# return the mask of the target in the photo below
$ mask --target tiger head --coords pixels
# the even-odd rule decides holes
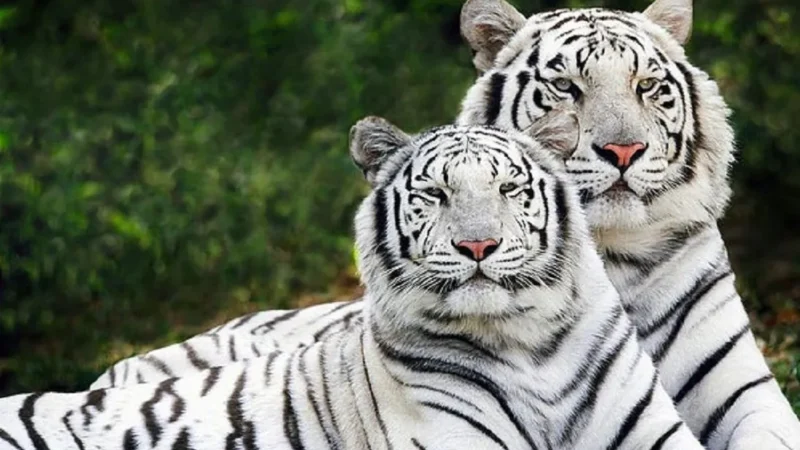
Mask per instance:
[[[516,132],[509,134],[493,127],[475,126],[445,126],[410,137],[382,119],[368,117],[355,125],[351,132],[351,155],[373,187],[373,192],[363,201],[356,218],[356,237],[360,269],[371,298],[378,298],[378,307],[390,309],[383,316],[407,317],[417,315],[444,320],[470,318],[491,319],[518,316],[532,308],[562,308],[564,304],[538,303],[530,290],[541,289],[550,291],[569,282],[569,269],[575,266],[576,243],[590,241],[577,196],[552,152],[565,151],[576,144],[578,129],[551,121],[541,121],[533,139]],[[380,304],[381,292],[391,292],[389,304]]]
[[[528,20],[503,0],[469,0],[462,9],[462,33],[475,51],[474,64],[483,73],[469,92],[462,105],[459,124],[486,124],[526,131],[545,114],[552,111],[575,116],[580,124],[580,143],[575,150],[559,154],[579,192],[594,234],[606,230],[630,232],[697,222],[708,223],[720,217],[729,199],[728,174],[733,152],[733,134],[727,120],[729,113],[715,83],[703,72],[689,64],[681,45],[688,39],[691,27],[692,0],[657,0],[641,14],[599,9],[561,10],[533,15]]]

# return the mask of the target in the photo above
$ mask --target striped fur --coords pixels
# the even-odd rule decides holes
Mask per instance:
[[[269,353],[246,362],[200,371],[184,378],[71,394],[32,394],[0,399],[0,449],[378,449],[703,449],[680,419],[648,356],[638,346],[636,334],[603,267],[584,220],[577,194],[555,162],[533,139],[483,127],[442,127],[411,139],[402,135],[391,148],[372,151],[388,130],[380,120],[360,121],[353,140],[357,160],[373,180],[374,190],[363,202],[356,217],[356,238],[366,293],[361,327],[351,333],[327,333],[310,346]],[[484,258],[464,256],[458,242],[492,237],[499,245]]]
[[[578,116],[582,130],[579,149],[561,155],[587,209],[589,222],[607,270],[639,332],[643,346],[657,363],[665,386],[693,431],[711,449],[800,449],[800,426],[755,344],[716,223],[729,200],[728,174],[734,151],[734,138],[727,120],[729,112],[714,82],[687,60],[680,44],[686,40],[691,23],[691,3],[683,0],[657,0],[644,14],[602,10],[563,10],[523,17],[507,4],[497,0],[467,1],[462,16],[462,30],[476,53],[475,64],[483,74],[467,94],[459,121],[463,123],[492,124],[524,130],[540,121],[547,110]],[[360,325],[351,319],[361,307],[359,303],[318,306],[298,312],[265,312],[250,316],[244,326],[235,321],[213,330],[219,339],[242,343],[241,347],[308,344],[323,334]],[[135,372],[147,381],[165,378],[145,357],[133,357],[112,367],[94,386],[120,385],[136,382]],[[595,149],[608,141],[645,141],[649,148],[622,174]],[[241,353],[235,358],[211,345],[208,335],[188,340],[215,365],[250,356]],[[149,353],[182,373],[193,370],[179,345]],[[642,92],[639,81],[654,78],[658,83]],[[289,315],[272,329],[269,323]],[[621,85],[620,80],[635,80],[637,84]]]

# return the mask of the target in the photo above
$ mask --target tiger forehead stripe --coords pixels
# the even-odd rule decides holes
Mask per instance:
[[[422,183],[438,179],[446,186],[450,186],[452,171],[462,164],[468,163],[472,157],[479,163],[488,163],[492,178],[497,178],[500,174],[499,168],[504,166],[508,176],[512,178],[525,176],[525,183],[531,183],[533,179],[533,167],[524,152],[519,153],[519,157],[514,157],[509,151],[512,147],[525,148],[528,144],[515,140],[510,140],[504,132],[486,127],[480,128],[468,128],[461,130],[461,135],[448,129],[438,133],[435,140],[427,139],[424,142],[426,148],[417,150],[417,158],[410,154],[402,169],[405,189],[414,191],[413,181]],[[412,193],[411,197],[419,200],[426,204],[430,203],[429,198]],[[443,163],[433,174],[432,169],[439,162]],[[542,167],[543,173],[552,174],[547,168]],[[420,164],[414,170],[415,163]]]

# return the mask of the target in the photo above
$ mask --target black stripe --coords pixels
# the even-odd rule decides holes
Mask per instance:
[[[264,376],[265,380],[264,379],[265,386],[268,386],[271,380],[272,376],[272,370],[274,362],[277,356],[281,354],[281,352],[271,351],[266,358],[266,360],[264,372]]]
[[[104,411],[104,400],[107,392],[103,389],[99,389],[88,392],[85,403],[79,408],[84,417],[83,426],[88,427],[93,417],[91,413],[89,413],[89,407],[94,407],[96,411],[100,412]]]
[[[310,347],[304,347],[300,352],[299,358],[298,370],[304,381],[306,390],[306,395],[311,405],[319,426],[322,430],[329,448],[334,449],[339,448],[329,429],[323,421],[323,415],[318,401],[317,401],[315,389],[313,387],[311,378],[308,373],[306,365],[305,356]],[[317,353],[322,353],[321,351]]]
[[[302,440],[297,414],[292,402],[292,366],[293,358],[287,362],[287,366],[284,375],[284,387],[283,394],[284,398],[283,413],[283,425],[284,433],[293,450],[303,450],[304,446]]]
[[[133,429],[128,429],[125,433],[123,439],[123,450],[135,450],[139,447],[137,438],[134,435]]]
[[[190,443],[190,436],[188,427],[183,427],[180,432],[178,436],[172,445],[171,450],[191,450],[192,448],[189,443]]]
[[[647,407],[651,404],[653,395],[657,382],[657,378],[654,372],[652,377],[649,389],[644,396],[637,403],[625,419],[622,424],[621,428],[612,442],[607,448],[607,450],[618,449],[628,436],[629,436],[631,431],[635,428]]]
[[[217,383],[219,379],[219,375],[222,368],[220,367],[212,367],[208,372],[204,380],[202,389],[201,390],[201,397],[206,395],[213,387]]]
[[[73,440],[80,450],[84,450],[85,448],[81,440],[74,432],[69,420],[72,415],[75,411],[70,411],[62,418],[62,422],[65,426],[73,439]]]
[[[0,429],[0,440],[2,440],[8,443],[14,447],[18,450],[24,450],[12,436],[7,432],[1,428]]]
[[[236,324],[233,325],[231,329],[235,330],[246,324],[259,314],[258,312],[254,312],[247,315],[239,319]]]
[[[174,373],[170,369],[167,364],[158,358],[154,356],[150,355],[145,355],[140,358],[147,363],[153,366],[161,372],[169,377],[174,377]]]
[[[402,384],[407,388],[425,390],[438,393],[456,401],[463,403],[468,406],[474,409],[479,413],[483,413],[482,409],[470,401],[462,397],[451,392],[446,390],[433,387],[428,385],[416,384],[411,384],[405,383],[395,378],[395,381]]]
[[[34,406],[36,402],[45,393],[37,393],[35,394],[27,395],[19,412],[19,417],[24,426],[33,445],[36,450],[48,450],[49,448],[43,438],[35,429],[32,419],[35,413]]]
[[[327,360],[326,356],[327,352],[327,348],[324,343],[318,352],[318,363],[321,370],[322,388],[322,394],[326,410],[327,410],[334,432],[338,439],[341,439],[341,431],[337,420],[337,416],[333,408],[330,396],[329,380],[327,374],[329,373]],[[335,341],[331,339],[325,342],[328,346]]]
[[[564,272],[564,267],[568,259],[565,255],[566,251],[567,243],[571,242],[570,230],[571,218],[571,212],[567,204],[565,188],[562,180],[557,179],[555,186],[555,199],[556,213],[552,218],[548,207],[546,222],[546,226],[553,220],[557,221],[558,229],[557,244],[553,255],[549,260],[544,269],[544,275],[541,279],[541,283],[546,286],[550,286],[562,280],[561,276]],[[544,200],[546,206],[548,201],[540,182],[540,192]]]
[[[683,422],[678,422],[675,424],[663,434],[661,436],[653,445],[650,450],[661,450],[664,445],[669,439],[673,435],[678,431],[683,424]]]
[[[361,338],[361,359],[365,380],[367,384],[369,394],[372,402],[373,408],[379,424],[380,429],[384,437],[388,449],[392,450],[393,447],[388,435],[385,423],[381,415],[379,406],[373,390],[368,368],[367,365],[364,350],[366,345],[364,342],[365,335],[362,329]]]
[[[235,361],[237,360],[237,356],[235,348],[235,335],[230,335],[229,337],[228,344],[230,359],[230,361]]]
[[[534,103],[538,108],[546,113],[552,110],[552,107],[544,104],[543,100],[543,96],[540,88],[536,87],[535,86],[533,94],[533,99]]]
[[[447,406],[432,402],[423,401],[420,404],[446,413],[459,418],[467,422],[484,435],[496,443],[504,449],[508,450],[507,445],[494,433],[488,428],[474,419],[468,416],[448,407]]]
[[[499,115],[502,105],[502,101],[503,91],[506,80],[506,76],[501,73],[495,73],[491,76],[489,89],[486,93],[486,115],[484,119],[484,123],[490,125],[494,125]]]
[[[732,274],[731,270],[728,268],[709,281],[704,277],[678,302],[683,305],[682,309],[671,330],[667,338],[652,354],[652,359],[657,364],[667,353],[674,343],[676,338],[687,318],[697,304],[702,300],[704,296],[722,280],[728,277]]]
[[[227,416],[233,430],[226,436],[226,450],[235,450],[239,448],[238,441],[241,440],[244,450],[252,450],[256,448],[254,437],[251,431],[254,427],[253,422],[245,420],[242,403],[242,395],[246,382],[247,368],[243,366],[241,374],[237,380],[233,391],[228,399],[226,407]]]
[[[683,75],[689,89],[689,95],[692,109],[691,114],[693,119],[694,131],[693,137],[691,141],[692,145],[687,145],[687,154],[686,165],[683,169],[684,181],[689,181],[695,176],[696,170],[696,149],[705,149],[705,137],[701,127],[702,125],[698,119],[699,99],[693,75],[691,74],[690,69],[683,64],[677,63],[676,65]]]
[[[559,349],[576,324],[577,320],[569,320],[560,327],[543,343],[533,350],[532,355],[532,359],[539,364],[552,357]],[[577,295],[573,295],[573,299],[575,299]]]
[[[171,410],[171,414],[168,420],[170,423],[174,423],[182,416],[186,409],[186,403],[184,399],[177,394],[174,390],[174,382],[178,380],[173,379],[163,383],[165,392],[173,397],[173,401]]]
[[[722,361],[744,335],[749,331],[749,325],[746,324],[724,344],[705,359],[696,369],[674,397],[674,401],[678,403],[696,386],[700,383],[709,372],[714,369],[719,362]]]
[[[300,313],[301,309],[296,309],[285,313],[271,320],[266,322],[251,330],[250,332],[252,335],[259,334],[264,334],[272,330],[276,324],[287,321],[295,316]],[[260,331],[263,329],[263,332]]]
[[[204,370],[210,367],[209,363],[201,358],[199,356],[194,348],[187,342],[180,343],[180,347],[184,349],[191,364],[196,368],[200,370]]]
[[[402,205],[401,196],[398,190],[394,190],[394,201],[393,203],[395,227],[398,238],[398,244],[400,257],[403,258],[410,259],[410,239],[403,231],[401,227],[401,207]],[[446,203],[446,197],[439,200],[444,204]],[[432,157],[429,162],[435,161]]]
[[[375,252],[378,256],[386,273],[390,283],[395,281],[399,276],[401,272],[400,268],[395,266],[389,245],[387,232],[389,220],[387,204],[387,197],[386,188],[382,188],[375,191],[374,202],[374,209],[375,213],[374,220],[374,227],[376,234],[376,241]]]
[[[145,427],[150,437],[151,443],[151,447],[155,447],[161,437],[163,431],[162,426],[158,423],[158,419],[155,412],[155,407],[161,400],[166,392],[170,390],[176,379],[170,379],[159,384],[150,398],[141,405],[140,412],[144,419]]]
[[[530,67],[534,67],[538,64],[539,60],[539,51],[538,42],[534,47],[532,51],[527,60],[527,65]]]
[[[475,127],[468,127],[469,129],[468,134],[473,135],[487,137],[498,141],[500,145],[506,145],[509,141],[509,137],[507,133],[496,127],[483,125],[479,128]]]
[[[545,66],[553,70],[559,70],[559,68],[563,68],[564,67],[563,56],[561,53],[558,53],[546,63]]]
[[[703,446],[707,446],[710,436],[716,429],[727,413],[741,396],[749,390],[773,379],[773,375],[769,374],[748,383],[738,389],[725,400],[711,415],[708,421],[704,427],[700,435],[700,441]]]
[[[517,89],[517,93],[513,101],[512,110],[512,115],[513,127],[516,129],[521,129],[518,119],[519,107],[521,99],[524,93],[526,87],[530,80],[530,73],[523,71],[518,74],[517,77],[518,84]]]
[[[412,443],[417,449],[422,450],[426,450],[426,447],[425,447],[421,444],[414,438],[412,438],[411,441]]]
[[[629,343],[634,331],[632,326],[629,326],[624,335],[615,345],[610,351],[606,353],[602,359],[602,363],[594,370],[591,376],[591,380],[587,389],[588,393],[581,401],[575,410],[570,414],[567,426],[563,430],[560,437],[560,442],[565,443],[572,440],[574,433],[578,431],[577,423],[587,412],[593,410],[597,402],[597,398],[613,364],[618,360],[619,354],[625,345]]]
[[[346,322],[350,321],[354,316],[361,314],[361,308],[357,309],[359,310],[349,312],[345,315],[327,324],[322,328],[315,333],[313,337],[315,341],[319,341],[321,337],[325,335],[332,328]]]
[[[557,30],[567,23],[574,21],[577,18],[571,15],[569,16],[564,18],[553,24],[548,30],[549,31],[553,31]]]

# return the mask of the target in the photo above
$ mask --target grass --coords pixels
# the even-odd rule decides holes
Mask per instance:
[[[757,342],[780,386],[796,413],[800,418],[800,344],[797,333],[800,328],[800,317],[792,316],[791,320],[776,318],[763,319],[751,316],[751,323],[757,338]]]

